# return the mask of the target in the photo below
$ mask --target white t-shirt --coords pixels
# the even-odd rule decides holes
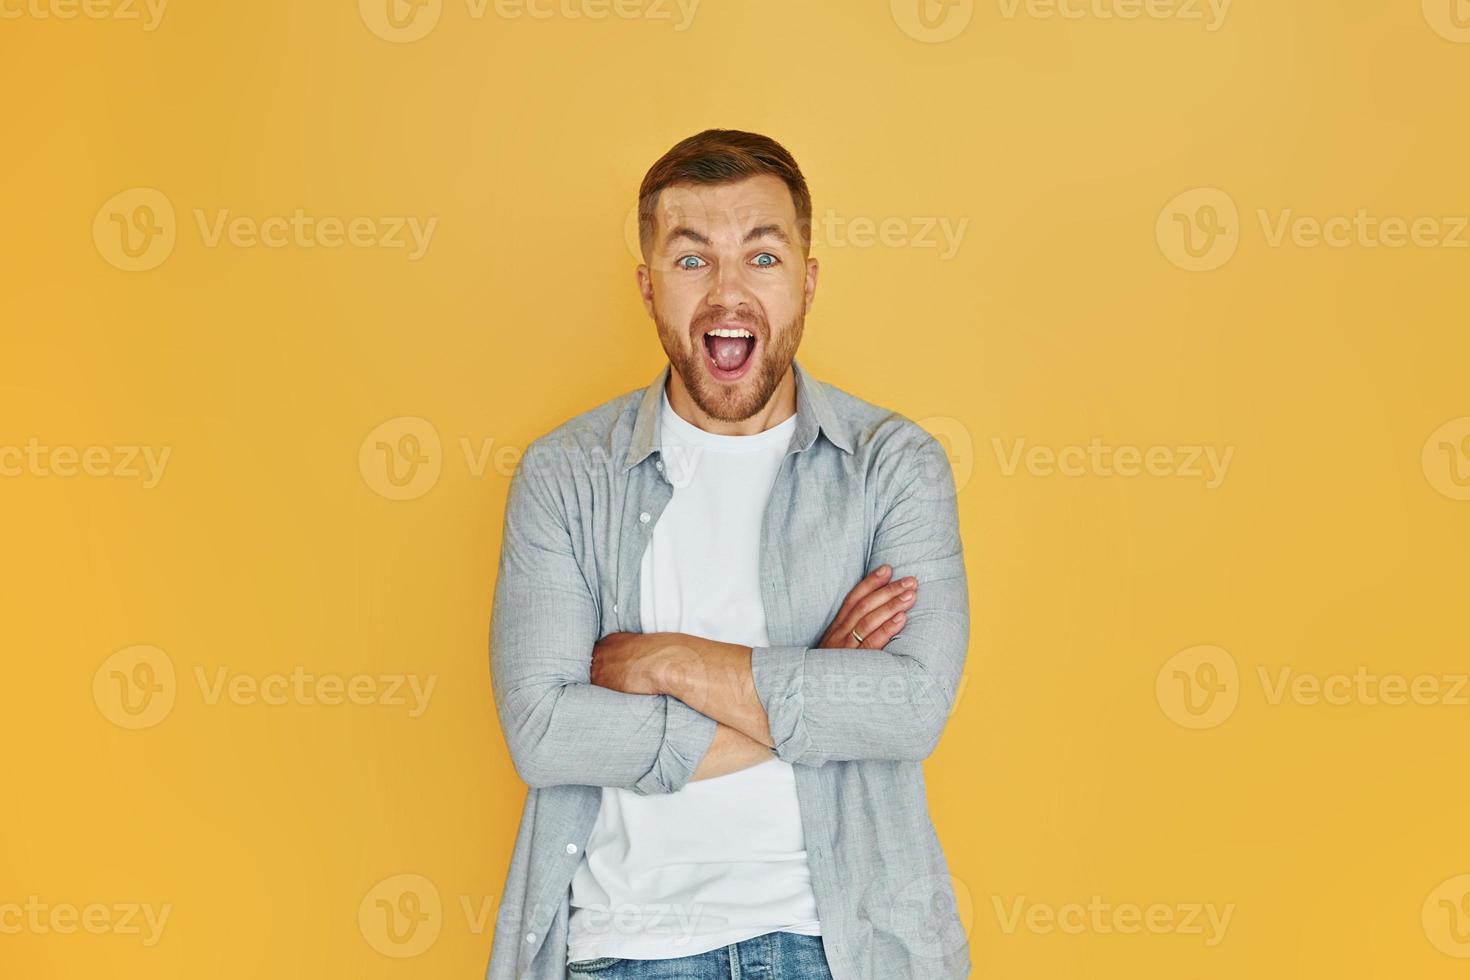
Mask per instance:
[[[775,758],[724,776],[689,782],[677,793],[645,795],[604,786],[599,814],[572,882],[568,958],[574,960],[611,956],[640,959],[662,959],[692,955],[774,931],[821,935],[807,859],[792,765]],[[643,631],[683,632],[725,642],[761,646],[769,643],[758,575],[761,523],[769,493],[795,427],[795,415],[758,435],[730,436],[706,432],[673,412],[665,391],[660,420],[660,445],[667,475],[674,488],[642,559],[640,600]]]

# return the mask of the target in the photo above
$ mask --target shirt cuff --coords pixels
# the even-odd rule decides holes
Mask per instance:
[[[766,711],[776,756],[789,763],[796,763],[812,748],[812,741],[805,722],[804,679],[807,648],[799,646],[752,647],[751,668],[756,695]]]
[[[633,791],[641,795],[665,794],[676,792],[688,782],[706,753],[713,739],[717,725],[713,719],[691,708],[683,702],[669,695],[661,695],[666,705],[664,735],[653,766],[633,787]]]

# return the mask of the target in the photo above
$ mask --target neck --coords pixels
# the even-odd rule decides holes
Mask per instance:
[[[671,370],[665,390],[673,411],[685,420],[705,431],[722,435],[754,435],[774,427],[794,415],[796,411],[796,393],[794,371],[789,365],[781,380],[764,406],[746,419],[735,421],[716,419],[701,410],[690,394],[679,372]]]

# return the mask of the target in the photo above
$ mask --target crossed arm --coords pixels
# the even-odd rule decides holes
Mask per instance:
[[[680,634],[610,634],[600,640],[597,608],[572,551],[574,525],[545,474],[552,467],[527,465],[534,455],[527,451],[511,480],[492,620],[492,678],[499,717],[518,773],[531,786],[575,784],[620,786],[642,794],[675,792],[691,779],[721,775],[776,756],[797,765],[856,759],[922,759],[933,750],[953,702],[968,645],[968,597],[949,462],[935,440],[926,436],[874,467],[884,511],[879,516],[870,554],[879,567],[855,587],[816,646],[744,646]],[[888,582],[893,568],[905,578]]]
[[[700,780],[733,772],[771,759],[775,745],[768,715],[757,691],[752,670],[753,647],[671,632],[639,633],[619,632],[607,635],[594,646],[590,674],[592,684],[631,694],[669,695],[718,722],[710,747],[690,779]],[[818,644],[821,649],[882,649],[904,626],[907,610],[915,603],[918,582],[911,576],[892,581],[892,568],[884,564],[865,577],[849,592],[838,613]]]

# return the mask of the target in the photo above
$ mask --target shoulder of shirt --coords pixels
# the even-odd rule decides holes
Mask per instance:
[[[613,462],[620,465],[627,454],[639,405],[646,388],[638,388],[622,393],[570,418],[535,439],[527,447],[526,456],[559,469],[568,464],[603,469]],[[880,466],[885,461],[941,449],[937,439],[918,423],[898,411],[867,400],[808,374],[808,381],[816,384],[835,428],[857,456],[864,458],[870,466]]]
[[[899,411],[877,404],[829,383],[821,382],[821,390],[831,414],[856,454],[867,458],[873,463],[892,457],[927,451],[939,446],[938,440],[922,426]]]
[[[532,440],[526,449],[525,457],[535,459],[538,463],[577,464],[588,466],[605,465],[613,461],[621,462],[627,451],[639,403],[646,388],[638,388],[616,396],[570,418]]]

